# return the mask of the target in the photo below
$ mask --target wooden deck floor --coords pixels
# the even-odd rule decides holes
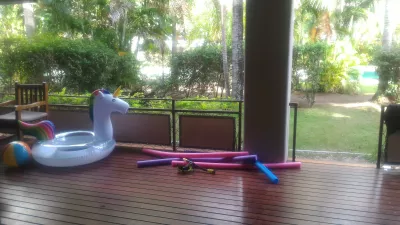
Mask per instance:
[[[199,171],[189,175],[178,175],[175,168],[169,166],[153,168],[136,169],[136,161],[150,157],[130,152],[118,151],[104,161],[80,168],[66,169],[33,168],[24,170],[8,170],[1,166],[0,181],[0,210],[1,224],[49,224],[53,225],[64,224],[170,224],[174,225],[189,224],[309,224],[400,224],[400,172],[394,171],[387,172],[376,169],[305,163],[301,170],[285,170],[275,171],[282,182],[278,185],[269,184],[261,173],[254,171],[217,171],[216,175],[205,174]]]

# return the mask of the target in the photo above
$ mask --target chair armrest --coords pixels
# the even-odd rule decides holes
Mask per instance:
[[[17,102],[14,100],[10,100],[5,102],[0,103],[0,107],[2,107],[15,104]]]
[[[39,101],[41,102],[37,102],[25,105],[17,105],[15,106],[15,110],[18,111],[24,110],[36,107],[44,105],[48,104],[47,103],[46,101]]]

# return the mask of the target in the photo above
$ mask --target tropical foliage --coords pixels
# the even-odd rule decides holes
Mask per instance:
[[[69,92],[85,93],[95,85],[112,87],[122,83],[131,94],[140,92],[149,97],[181,96],[186,97],[198,96],[243,98],[244,64],[245,2],[240,0],[39,0],[38,3],[30,5],[24,4],[4,5],[0,6],[0,67],[1,88],[9,88],[14,81],[30,82],[49,81],[54,91],[60,91],[65,86]],[[383,55],[392,55],[390,46],[396,39],[396,25],[392,18],[394,0],[296,0],[295,10],[292,90],[304,92],[311,106],[315,100],[310,93],[323,92],[356,93],[357,87],[347,88],[351,86],[357,86],[351,68],[356,65],[367,65],[375,62],[381,68]],[[386,91],[384,86],[388,86],[387,75],[382,75],[380,91],[377,95]],[[384,16],[380,19],[376,18],[376,8],[383,6]],[[377,47],[382,45],[387,52],[380,54],[373,60]],[[147,67],[161,67],[159,71],[152,74],[145,72]],[[381,75],[387,70],[379,69]],[[371,28],[371,24],[379,25]]]
[[[222,65],[221,58],[222,54],[221,49],[212,45],[210,46],[205,46],[191,50],[176,54],[171,63],[172,71],[170,81],[173,88],[180,88],[185,92],[185,97],[189,97],[194,92],[204,96],[208,90],[214,90],[214,96],[217,97],[218,89],[223,79],[222,75]]]
[[[116,86],[121,84],[127,87],[134,87],[138,79],[138,74],[137,61],[129,54],[121,56],[107,46],[100,42],[81,39],[74,40],[70,39],[64,39],[53,36],[37,36],[32,39],[28,40],[24,38],[8,38],[1,40],[0,45],[2,62],[1,68],[4,73],[4,83],[12,84],[15,79],[25,83],[39,83],[46,81],[52,84],[50,88],[54,91],[60,91],[63,86],[76,93],[83,93],[92,91],[93,87],[101,87],[116,88]]]

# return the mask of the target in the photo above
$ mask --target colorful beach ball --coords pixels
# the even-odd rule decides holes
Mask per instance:
[[[2,156],[3,161],[7,166],[12,167],[17,167],[25,165],[30,162],[32,157],[31,154],[31,150],[29,146],[29,145],[24,142],[20,141],[14,141],[5,146]]]

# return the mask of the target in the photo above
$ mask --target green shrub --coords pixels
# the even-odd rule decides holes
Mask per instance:
[[[356,81],[360,80],[361,76],[361,74],[359,70],[355,68],[350,68],[347,72],[347,74],[349,78],[349,79],[354,80],[358,80]]]
[[[198,101],[201,100],[222,100],[216,98],[197,97],[193,98],[188,98],[183,101],[176,101],[176,109],[204,110],[215,110],[238,111],[238,103],[233,102],[215,101]],[[131,96],[119,96],[124,100],[129,103],[130,107],[135,108],[150,108],[167,109],[171,109],[172,105],[170,98],[166,98],[158,100],[156,99],[148,100],[144,98],[144,94],[139,92]],[[88,105],[88,100],[90,93],[80,95],[76,95],[66,94],[66,88],[63,88],[62,92],[50,93],[49,100],[49,104],[59,104],[82,105]],[[15,96],[3,96],[3,99],[13,99]]]
[[[384,95],[392,97],[398,96],[398,91],[399,91],[397,87],[400,83],[399,81],[400,77],[400,46],[393,46],[390,51],[385,51],[381,50],[377,52],[377,53],[374,57],[374,63],[377,67],[377,72],[379,76],[379,83],[377,92],[373,99],[377,99],[381,96]]]
[[[339,51],[342,47],[324,43],[326,42],[317,42],[315,43],[308,43],[294,46],[293,51],[293,58],[292,69],[293,73],[292,78],[292,88],[295,90],[299,90],[304,92],[310,107],[315,103],[315,94],[319,92],[348,93],[356,93],[359,88],[359,82],[351,82],[352,79],[346,73],[346,69],[354,64],[354,57],[347,57]],[[356,76],[353,71],[350,75]],[[299,75],[306,75],[303,78]]]
[[[5,80],[16,80],[29,83],[39,83],[43,81],[49,82],[52,91],[61,91],[62,87],[66,87],[67,89],[76,93],[81,93],[90,92],[97,88],[104,88],[115,89],[118,85],[133,86],[138,82],[138,62],[129,54],[120,57],[118,53],[99,42],[85,39],[74,40],[61,38],[53,36],[38,36],[30,40],[23,38],[8,38],[0,41],[0,56],[2,63],[1,68],[4,72]]]
[[[215,46],[205,46],[178,53],[175,55],[171,62],[171,76],[169,82],[171,86],[175,91],[182,87],[185,93],[186,97],[192,96],[194,92],[200,95],[204,95],[209,88],[214,89],[216,85],[221,84],[223,82],[222,56],[221,49]]]
[[[294,74],[298,74],[298,70],[304,70],[306,77],[304,78],[302,88],[305,93],[305,95],[310,107],[315,103],[315,95],[321,88],[321,80],[329,81],[329,75],[323,74],[324,70],[326,73],[326,65],[328,52],[329,52],[331,47],[327,44],[322,42],[316,43],[310,43],[302,45],[298,45],[294,46],[294,57],[293,61],[295,61],[293,70]]]

